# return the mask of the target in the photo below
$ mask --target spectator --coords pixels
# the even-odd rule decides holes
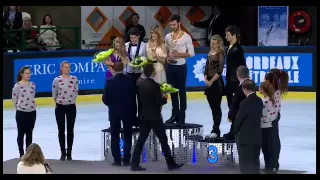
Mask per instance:
[[[8,6],[8,11],[4,13],[3,18],[3,28],[6,29],[18,29],[22,27],[22,13],[17,11],[17,6]],[[19,32],[10,32],[5,34],[8,38],[4,38],[4,40],[3,42],[5,47],[17,47],[19,46],[20,39],[21,33]],[[16,48],[12,51],[17,52],[17,50]],[[10,39],[11,41],[8,40]]]
[[[37,48],[38,46],[36,42],[37,42],[37,34],[36,30],[31,29],[33,28],[33,27],[31,19],[32,18],[28,17],[29,16],[23,18],[23,23],[22,28],[24,32],[24,37],[26,44],[26,50],[29,51],[35,51],[40,50]]]
[[[36,42],[37,42],[37,34],[36,30],[32,30],[33,26],[30,16],[29,18],[28,16],[23,18],[23,23],[22,28],[24,32],[24,37],[26,45],[26,50],[30,51],[39,50],[37,47],[38,46]]]
[[[48,163],[45,162],[45,159],[41,149],[39,145],[35,143],[33,143],[28,146],[26,153],[21,159],[17,166],[17,174],[50,174],[52,171],[48,164]]]
[[[142,42],[146,34],[145,29],[140,23],[139,25],[139,14],[135,13],[133,13],[130,18],[131,18],[131,23],[126,25],[125,34],[125,42],[129,42],[130,40],[130,35],[128,34],[130,30],[130,29],[135,27],[139,29],[140,31],[140,36],[139,41]],[[129,20],[128,22],[130,22]]]
[[[59,43],[58,39],[57,41],[57,37],[56,30],[54,29],[42,29],[40,30],[39,41],[45,44],[45,46],[50,46],[45,48],[49,51],[55,50],[59,48],[60,48]],[[48,14],[45,14],[43,18],[43,20],[42,24],[40,28],[55,28],[54,24],[53,26],[52,16]],[[54,47],[49,47],[51,46],[56,46]]]
[[[5,27],[7,29],[18,29],[22,27],[22,13],[17,11],[17,6],[8,6],[8,12],[5,12],[3,18],[3,27]]]

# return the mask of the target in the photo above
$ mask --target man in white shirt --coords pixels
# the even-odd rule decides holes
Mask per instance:
[[[126,45],[126,49],[128,53],[128,58],[130,62],[134,60],[136,57],[140,56],[147,57],[146,46],[147,45],[143,42],[139,40],[140,36],[140,30],[137,28],[131,28],[129,32],[130,39],[131,40],[124,45]],[[127,65],[125,69],[124,68],[125,73],[133,77],[136,82],[140,79],[138,78],[143,78],[144,76],[142,73],[142,69],[140,68],[135,68],[129,65]],[[138,109],[138,118],[139,120],[141,109],[141,108],[139,100],[138,101],[137,107]],[[138,126],[138,121],[134,122],[135,126]]]
[[[185,124],[185,112],[187,107],[186,90],[186,83],[187,71],[186,58],[192,57],[195,54],[191,36],[185,32],[181,30],[180,26],[181,24],[180,20],[180,16],[176,14],[173,14],[169,21],[169,24],[173,31],[165,36],[165,43],[168,48],[168,56],[167,60],[168,64],[167,71],[167,79],[168,83],[174,85],[172,86],[180,90],[178,91],[180,92],[171,94],[172,106],[172,114],[170,118],[165,123],[170,123],[179,122],[179,124]]]

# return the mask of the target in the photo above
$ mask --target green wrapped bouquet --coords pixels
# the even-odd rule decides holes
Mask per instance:
[[[129,63],[129,65],[136,68],[140,68],[147,64],[155,63],[157,61],[152,61],[152,60],[142,56],[137,56],[139,57],[136,57],[133,61]]]
[[[162,93],[175,93],[179,92],[179,90],[175,88],[171,85],[166,83],[164,83],[160,85],[160,89]]]
[[[100,63],[104,62],[108,57],[109,59],[109,56],[111,56],[114,50],[115,49],[110,48],[112,49],[110,49],[106,51],[102,51],[94,55],[94,59],[91,61],[95,63]]]

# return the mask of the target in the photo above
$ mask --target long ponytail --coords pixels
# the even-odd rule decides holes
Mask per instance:
[[[268,72],[274,74],[277,78],[277,80],[279,84],[278,90],[279,89],[281,93],[281,97],[282,95],[283,97],[287,95],[288,91],[288,87],[289,79],[288,73],[282,70],[276,68],[272,69]]]
[[[265,93],[266,93],[273,105],[275,105],[275,98],[274,94],[275,90],[273,85],[271,83],[263,82],[260,84],[260,88],[262,88]]]

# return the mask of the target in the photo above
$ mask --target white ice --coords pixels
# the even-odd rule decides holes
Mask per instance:
[[[282,114],[280,122],[280,135],[282,146],[280,158],[280,163],[281,169],[296,170],[304,170],[308,173],[316,173],[316,105],[315,101],[301,102],[284,101],[282,107]],[[102,104],[91,104],[89,105],[78,105],[78,111],[75,129],[75,135],[73,153],[73,158],[83,160],[101,160],[101,129],[109,128],[108,111],[107,107]],[[39,143],[44,152],[46,158],[51,159],[58,159],[60,155],[56,123],[54,113],[54,107],[39,107],[37,110],[37,119],[34,131],[34,137],[33,142]],[[19,154],[16,141],[17,134],[14,110],[4,110],[3,129],[3,160],[5,161],[13,158],[17,158]],[[210,109],[206,100],[188,101],[187,119],[185,120],[190,123],[196,123],[204,125],[204,134],[210,133],[213,122]],[[222,134],[228,132],[230,125],[226,119],[228,108],[225,99],[222,104],[223,116],[221,126],[221,130]],[[169,118],[171,107],[170,103],[163,108],[163,113],[164,119]],[[261,163],[263,163],[263,158],[261,154]]]

